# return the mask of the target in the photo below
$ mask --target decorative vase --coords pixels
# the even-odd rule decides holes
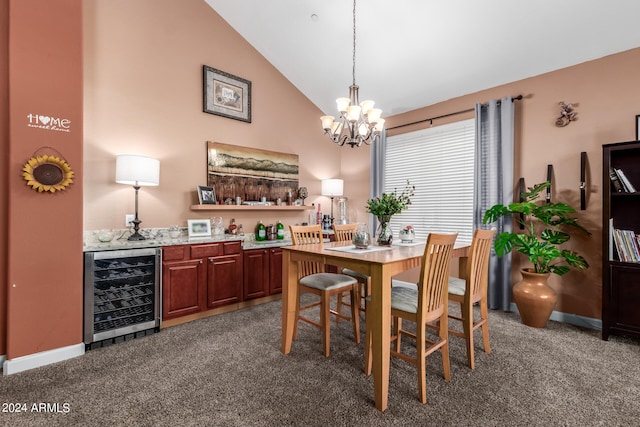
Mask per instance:
[[[393,237],[393,233],[391,228],[389,224],[390,216],[387,216],[378,218],[379,224],[377,230],[377,241],[378,245],[383,246],[390,246],[392,242]]]
[[[415,233],[413,227],[410,225],[406,226],[400,230],[399,234],[400,240],[404,243],[412,243],[415,238]]]
[[[367,249],[370,243],[371,243],[370,234],[365,224],[359,224],[356,230],[353,235],[353,243],[356,249]]]
[[[527,268],[520,270],[523,277],[522,280],[514,285],[512,291],[514,301],[518,308],[522,321],[525,325],[537,328],[544,328],[555,306],[557,299],[557,294],[547,283],[550,273],[536,273]]]

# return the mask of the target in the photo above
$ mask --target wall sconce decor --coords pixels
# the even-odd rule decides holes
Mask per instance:
[[[127,240],[146,240],[139,232],[139,226],[141,222],[138,215],[138,192],[141,186],[155,186],[159,185],[159,177],[160,165],[159,160],[145,156],[133,155],[118,155],[116,159],[116,183],[132,185],[135,191],[135,218],[131,221],[134,225],[134,232]]]
[[[564,127],[568,125],[572,121],[577,121],[577,112],[573,112],[574,105],[577,106],[578,104],[571,103],[565,104],[562,100],[559,104],[561,108],[561,113],[560,117],[556,120],[555,125],[558,127]]]

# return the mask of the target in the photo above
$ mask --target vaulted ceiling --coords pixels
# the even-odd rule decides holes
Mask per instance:
[[[356,82],[360,87],[360,100],[373,99],[386,117],[470,93],[577,64],[640,46],[640,0],[547,0],[525,1],[503,0],[359,0],[356,10]],[[335,115],[335,98],[348,96],[348,88],[352,81],[353,31],[353,4],[350,0],[204,0],[306,96],[325,113]]]

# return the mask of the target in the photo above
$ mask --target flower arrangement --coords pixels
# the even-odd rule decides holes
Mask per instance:
[[[410,184],[408,179],[406,186],[399,195],[396,188],[390,193],[384,193],[379,197],[372,198],[367,201],[367,211],[375,216],[379,220],[378,236],[377,241],[379,245],[391,245],[393,234],[388,224],[393,215],[400,213],[408,207],[411,203],[411,197],[414,195],[415,187]]]
[[[391,216],[401,213],[404,210],[411,204],[411,198],[414,194],[416,187],[411,185],[408,179],[406,186],[399,195],[396,188],[390,193],[384,193],[378,197],[372,198],[367,201],[367,211],[377,217],[382,222],[388,222]]]

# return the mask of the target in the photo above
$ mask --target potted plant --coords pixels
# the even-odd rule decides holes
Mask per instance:
[[[390,193],[384,193],[378,197],[372,198],[367,201],[367,212],[373,214],[378,219],[379,223],[377,234],[377,241],[379,245],[391,245],[393,235],[389,225],[392,216],[400,213],[408,207],[411,203],[411,197],[414,195],[415,187],[411,185],[408,179],[406,186],[399,195],[396,188]]]
[[[559,247],[571,239],[567,229],[574,229],[590,235],[589,231],[582,227],[572,215],[575,211],[572,207],[564,203],[539,203],[540,194],[550,186],[550,182],[544,182],[531,187],[521,195],[523,201],[506,205],[495,205],[485,212],[483,223],[492,223],[502,217],[514,215],[516,221],[524,227],[524,233],[506,232],[500,233],[496,238],[494,246],[497,255],[502,256],[514,250],[527,256],[533,267],[520,269],[524,279],[513,286],[513,296],[524,324],[536,327],[544,327],[555,305],[557,298],[554,290],[546,284],[551,273],[561,276],[569,272],[571,267],[582,270],[589,267],[587,261],[575,252]]]

